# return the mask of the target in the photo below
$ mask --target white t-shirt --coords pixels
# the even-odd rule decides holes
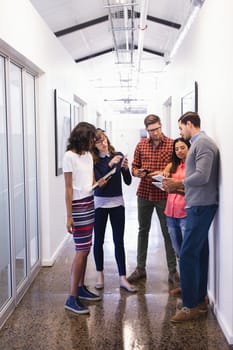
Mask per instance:
[[[63,172],[72,172],[73,200],[81,199],[93,195],[92,185],[93,183],[93,160],[92,156],[90,152],[85,152],[84,154],[80,155],[76,153],[71,151],[67,151],[64,156],[63,161]]]

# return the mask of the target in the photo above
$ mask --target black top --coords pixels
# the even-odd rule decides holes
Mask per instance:
[[[122,161],[119,162],[119,163],[115,165],[116,169],[116,171],[106,185],[101,188],[97,188],[94,193],[95,196],[104,197],[110,197],[121,196],[122,194],[122,187],[121,174],[122,174],[125,184],[130,185],[132,181],[132,178],[129,169],[125,170],[122,166],[121,168]],[[120,152],[114,152],[116,153],[112,156],[107,156],[103,158],[100,157],[98,162],[94,165],[94,172],[96,181],[97,181],[111,170],[112,168],[108,165],[112,158],[117,155],[121,155],[123,161],[123,154]]]

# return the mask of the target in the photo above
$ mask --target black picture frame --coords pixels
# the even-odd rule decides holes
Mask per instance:
[[[181,98],[181,115],[189,111],[196,112],[198,113],[198,84],[196,80],[194,83],[194,88],[187,93],[182,97]]]
[[[71,103],[64,98],[58,91],[56,88],[54,91],[54,95],[55,127],[55,172],[56,176],[62,175],[63,171],[62,167],[63,157],[66,150],[67,142],[70,135],[71,129]]]

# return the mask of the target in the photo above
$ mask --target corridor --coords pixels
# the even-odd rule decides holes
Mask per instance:
[[[167,270],[165,262],[165,254],[160,232],[157,228],[157,220],[154,216],[150,235],[147,270],[147,280],[140,282],[138,293],[131,294],[123,290],[119,290],[118,277],[114,257],[112,239],[110,229],[107,233],[105,243],[105,288],[101,293],[102,301],[87,303],[90,309],[90,315],[77,315],[64,309],[64,305],[69,287],[69,273],[74,252],[71,236],[52,268],[41,268],[39,274],[19,305],[0,331],[0,350],[72,350],[76,349],[85,350],[134,350],[191,350],[195,349],[202,350],[220,350],[233,349],[233,346],[229,346],[211,310],[202,319],[179,325],[172,325],[169,321],[181,300],[169,296],[168,292],[169,288],[167,281]],[[129,275],[135,267],[137,238],[136,181],[134,178],[133,184],[128,188],[124,187],[126,207],[126,223],[125,242],[127,258],[127,270]],[[95,277],[95,271],[92,251],[89,258],[86,284],[94,291]]]

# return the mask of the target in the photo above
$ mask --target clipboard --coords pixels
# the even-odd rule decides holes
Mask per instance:
[[[116,171],[116,167],[115,167],[112,169],[102,177],[105,181],[108,177],[109,177],[113,175]],[[92,190],[96,189],[98,186],[98,182],[97,182],[92,186]]]

